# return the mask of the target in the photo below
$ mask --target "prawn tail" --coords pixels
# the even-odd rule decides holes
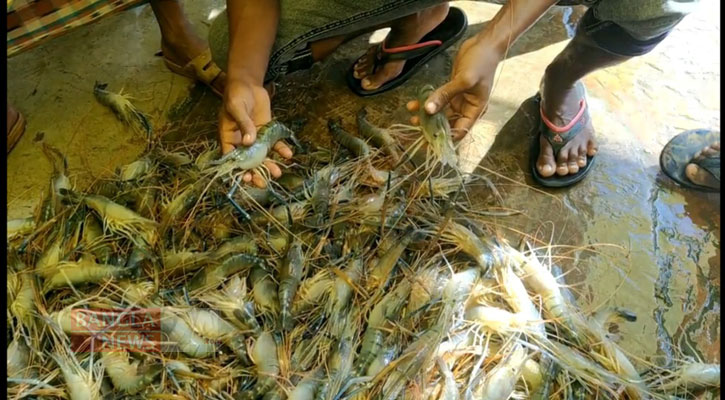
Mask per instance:
[[[42,150],[44,154],[51,164],[53,168],[54,174],[66,174],[68,167],[68,162],[66,157],[56,148],[43,142],[42,146]]]
[[[70,189],[64,188],[59,188],[58,193],[62,196],[64,200],[72,204],[76,204],[80,203],[83,199],[83,195],[79,193]]]

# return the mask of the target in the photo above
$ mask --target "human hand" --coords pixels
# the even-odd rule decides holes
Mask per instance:
[[[269,94],[262,85],[243,80],[229,80],[226,85],[224,94],[223,103],[219,116],[219,137],[222,153],[225,154],[233,150],[238,146],[248,146],[253,144],[256,139],[257,128],[271,121],[271,107]],[[266,183],[263,177],[256,173],[246,172],[242,178],[245,183],[251,183],[260,188],[266,187]],[[280,141],[275,144],[273,149],[284,158],[289,160],[292,156],[292,151],[284,142]],[[264,163],[272,178],[276,179],[283,173],[274,161],[268,159]]]
[[[450,81],[433,92],[426,101],[425,110],[429,115],[444,110],[451,124],[453,139],[460,140],[467,134],[473,125],[486,111],[497,65],[502,60],[503,56],[495,46],[487,44],[478,37],[473,37],[463,43],[455,59]],[[417,112],[420,106],[418,100],[412,100],[407,105],[408,111]],[[417,116],[413,116],[410,121],[416,126],[419,122]]]

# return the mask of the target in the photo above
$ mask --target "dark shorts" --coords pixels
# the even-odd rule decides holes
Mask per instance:
[[[338,35],[345,35],[378,25],[444,2],[444,0],[281,0],[281,15],[276,39],[272,49],[266,80],[272,80],[298,68],[297,64],[309,65],[311,57],[306,47],[310,42]],[[595,45],[606,51],[623,56],[636,56],[644,54],[653,49],[695,5],[699,0],[569,0],[559,2],[559,5],[583,5],[589,8],[577,27],[577,35],[584,35]],[[209,33],[209,40],[214,60],[222,69],[226,66],[229,41],[226,11],[212,22]]]
[[[612,21],[601,20],[596,17],[594,8],[589,8],[580,21],[577,27],[577,35],[583,35],[598,47],[608,52],[618,55],[631,57],[638,56],[648,53],[670,33],[671,29],[664,32],[652,38],[643,40],[636,38],[623,27]]]

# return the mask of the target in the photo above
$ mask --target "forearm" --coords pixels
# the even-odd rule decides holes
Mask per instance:
[[[494,45],[502,54],[506,52],[515,41],[527,30],[549,9],[559,0],[508,0],[505,4],[488,24],[477,36],[478,40]]]
[[[265,75],[271,51],[275,38],[280,15],[279,0],[267,0],[263,1],[251,0],[227,0],[227,12],[229,20],[229,52],[227,70],[227,76],[230,81],[239,80],[250,80],[261,85]]]

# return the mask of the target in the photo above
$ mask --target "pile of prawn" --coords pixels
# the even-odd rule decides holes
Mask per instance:
[[[283,399],[295,400],[394,399],[574,399],[605,398],[660,399],[686,398],[719,387],[720,366],[683,359],[663,366],[630,357],[619,345],[611,325],[636,322],[637,316],[623,308],[606,307],[592,315],[584,315],[559,275],[537,249],[496,232],[486,211],[480,209],[480,197],[466,195],[475,186],[500,199],[488,178],[460,172],[446,119],[422,113],[419,127],[397,125],[385,130],[372,124],[363,110],[356,117],[357,136],[339,119],[327,124],[339,151],[300,149],[282,177],[262,189],[243,186],[229,190],[250,169],[266,177],[264,161],[275,141],[293,134],[277,120],[261,130],[272,138],[220,159],[215,146],[203,142],[179,149],[156,143],[135,161],[82,192],[67,177],[67,163],[58,149],[44,148],[54,168],[51,181],[33,216],[8,222],[7,296],[8,398]],[[138,315],[150,325],[128,325],[129,315]],[[421,137],[405,150],[400,141],[416,135]]]

